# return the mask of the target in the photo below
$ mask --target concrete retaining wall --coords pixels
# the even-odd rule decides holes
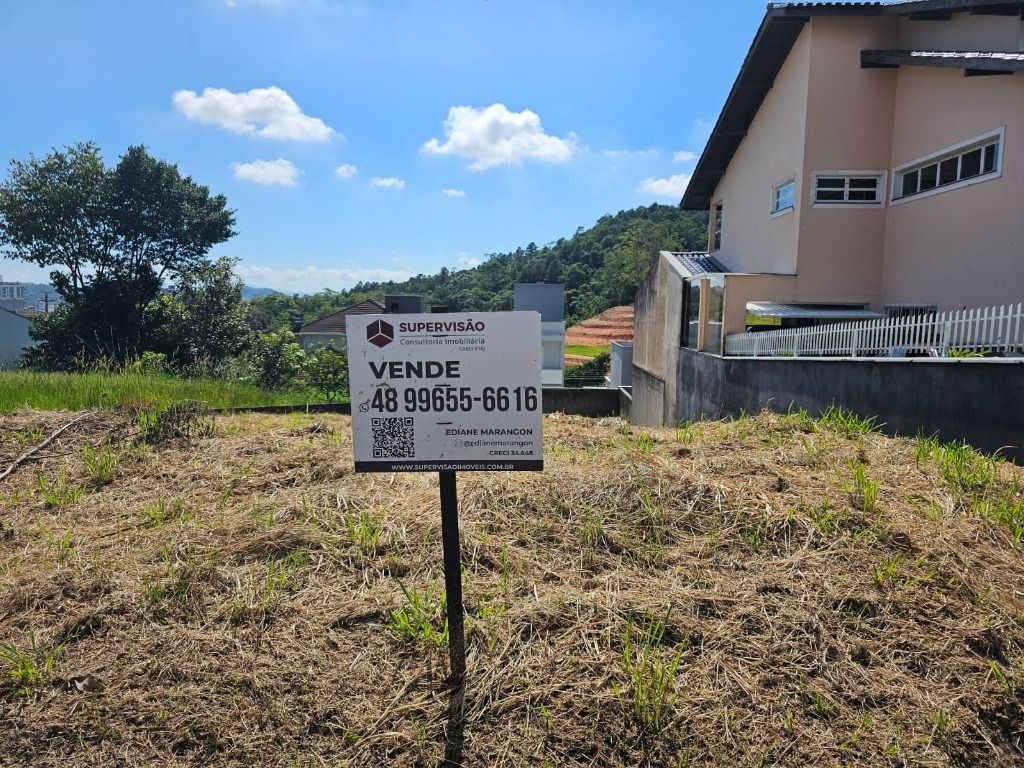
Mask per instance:
[[[546,388],[542,392],[542,403],[544,413],[562,412],[567,414],[594,417],[614,416],[620,414],[620,398],[618,389],[602,388]]]
[[[766,408],[784,413],[792,405],[816,413],[836,404],[865,417],[877,417],[886,433],[908,436],[937,433],[942,441],[963,440],[987,452],[1003,449],[1003,455],[1024,461],[1024,359],[978,360],[790,358],[726,358],[681,349],[678,364],[675,420],[736,416],[743,410],[750,414]],[[634,412],[636,403],[636,384],[634,380]]]

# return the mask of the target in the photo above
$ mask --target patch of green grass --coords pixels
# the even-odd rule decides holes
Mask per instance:
[[[878,587],[883,588],[921,588],[928,589],[935,581],[937,574],[936,567],[929,565],[928,557],[922,557],[910,562],[905,555],[896,555],[882,560],[877,564],[871,566],[872,577]]]
[[[632,522],[635,547],[630,551],[634,561],[649,566],[654,566],[661,562],[664,552],[663,542],[668,523],[667,514],[664,507],[652,494],[644,479],[638,475],[640,505]]]
[[[448,624],[447,617],[442,619],[442,609],[445,599],[444,590],[438,594],[434,588],[425,591],[421,594],[415,587],[408,588],[401,582],[398,582],[407,603],[394,611],[384,626],[397,634],[403,641],[415,643],[420,642],[440,648],[448,644]]]
[[[596,561],[599,549],[603,546],[604,538],[604,523],[602,515],[589,507],[584,515],[580,529],[580,543],[584,567],[592,567]]]
[[[186,509],[183,500],[178,498],[173,501],[161,498],[156,503],[145,508],[138,515],[138,526],[144,528],[156,527],[174,519],[186,522],[192,517]]]
[[[566,355],[574,355],[590,357],[596,357],[601,354],[610,353],[611,345],[566,345],[564,351]]]
[[[881,426],[878,422],[876,417],[862,418],[850,410],[833,405],[820,414],[818,421],[838,433],[851,437],[870,433],[878,430]]]
[[[649,455],[652,453],[654,446],[654,439],[649,433],[640,433],[633,438],[633,442],[643,455]]]
[[[997,481],[998,473],[997,464],[998,460],[983,454],[964,443],[954,443],[943,446],[940,450],[938,457],[944,482],[958,491],[985,490]]]
[[[675,431],[675,436],[676,442],[685,445],[690,445],[699,437],[703,434],[703,426],[697,422],[689,422],[681,421],[676,424]]]
[[[350,539],[358,548],[363,555],[368,557],[376,554],[380,537],[380,523],[373,518],[367,510],[363,510],[357,515],[345,512],[344,519],[347,532]]]
[[[114,472],[120,460],[119,456],[108,442],[102,450],[97,450],[89,445],[85,445],[82,450],[82,458],[94,486],[106,485],[112,481]]]
[[[830,500],[824,499],[819,505],[808,510],[808,514],[811,524],[823,537],[828,538],[835,535],[846,526],[848,519],[847,511],[833,509]]]
[[[47,508],[60,508],[74,503],[80,499],[84,493],[84,489],[70,485],[68,479],[66,470],[61,469],[56,475],[52,476],[40,473],[36,478],[36,489],[42,497],[44,504]]]
[[[969,503],[972,512],[983,518],[997,522],[1008,529],[1015,543],[1019,545],[1024,538],[1024,500],[1018,497],[1016,485],[1002,493],[972,497]]]
[[[58,534],[46,527],[42,522],[37,523],[39,534],[53,552],[57,562],[62,565],[68,565],[74,557],[75,552],[74,529],[70,528],[62,534]]]
[[[686,639],[667,655],[662,649],[669,613],[662,620],[652,616],[646,616],[635,642],[633,636],[633,622],[631,618],[627,623],[620,663],[620,667],[626,678],[625,684],[612,683],[614,692],[621,705],[634,715],[646,727],[655,731],[660,731],[676,698],[674,692],[675,679],[687,645]]]
[[[8,665],[7,676],[19,686],[19,693],[28,696],[33,688],[44,685],[50,681],[57,659],[63,648],[63,644],[51,648],[38,643],[34,633],[30,631],[28,646],[24,650],[13,644],[0,645],[0,660]]]
[[[302,390],[293,391],[269,392],[245,382],[205,379],[184,379],[165,374],[151,374],[128,371],[121,373],[48,373],[16,370],[0,372],[0,413],[31,407],[38,410],[80,410],[92,408],[147,407],[163,408],[182,400],[202,401],[214,408],[282,404],[303,404],[320,401],[316,395]]]
[[[1024,537],[1024,496],[1018,480],[1008,483],[1000,483],[1000,467],[1003,460],[997,456],[989,456],[964,443],[940,444],[936,437],[919,434],[915,442],[915,458],[919,466],[932,462],[937,464],[944,484],[958,495],[964,507],[977,516],[993,521],[1007,528],[1015,544],[1020,544]]]
[[[853,476],[848,480],[844,481],[844,490],[848,493],[852,506],[869,514],[875,514],[878,510],[878,496],[880,488],[880,482],[866,475],[866,466],[861,462],[850,461],[849,466]]]
[[[792,426],[801,431],[810,433],[817,431],[817,422],[811,414],[804,408],[795,408],[793,403],[790,403],[786,414],[783,418],[783,422]]]
[[[11,439],[20,447],[24,447],[38,444],[45,438],[46,434],[44,427],[39,426],[21,430],[12,430],[6,435]]]

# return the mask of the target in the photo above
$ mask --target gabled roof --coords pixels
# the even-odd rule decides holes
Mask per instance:
[[[384,313],[385,308],[383,304],[375,300],[365,300],[305,325],[300,329],[299,333],[346,333],[346,318],[351,315],[378,314]]]
[[[897,15],[920,19],[947,19],[955,12],[998,15],[1015,15],[1024,13],[1024,0],[988,0],[984,2],[972,2],[968,0],[912,0],[908,2],[800,3],[770,3],[764,17],[680,204],[684,210],[706,210],[710,204],[710,199],[805,24],[813,16],[870,16]]]

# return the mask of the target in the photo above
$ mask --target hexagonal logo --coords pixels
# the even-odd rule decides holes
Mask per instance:
[[[382,320],[376,320],[367,327],[367,338],[370,343],[382,348],[391,343],[394,339],[394,330],[392,325]]]

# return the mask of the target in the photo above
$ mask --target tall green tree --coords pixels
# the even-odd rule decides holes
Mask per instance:
[[[238,261],[227,256],[215,261],[202,260],[184,270],[175,286],[158,299],[156,309],[161,315],[154,351],[163,352],[171,362],[185,369],[200,372],[216,372],[221,365],[244,349],[252,337],[249,319],[249,309],[242,299],[243,285],[233,272]]]
[[[51,280],[64,302],[57,313],[34,325],[33,336],[39,344],[35,361],[53,367],[67,366],[70,361],[107,357],[118,359],[137,354],[151,346],[155,329],[151,306],[168,280],[175,281],[200,267],[211,247],[234,236],[234,214],[223,195],[211,195],[209,189],[180,174],[176,165],[151,157],[143,146],[130,147],[114,168],[106,168],[95,144],[82,142],[44,156],[12,161],[8,178],[0,187],[0,250],[5,256],[52,269]]]

